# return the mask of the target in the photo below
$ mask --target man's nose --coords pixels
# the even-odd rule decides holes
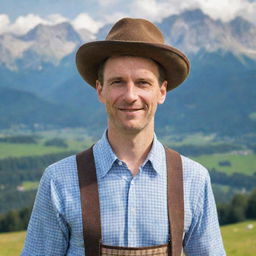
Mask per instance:
[[[133,82],[129,82],[128,84],[127,82],[127,85],[125,89],[124,97],[127,102],[130,103],[131,103],[137,100],[138,96],[135,84]]]

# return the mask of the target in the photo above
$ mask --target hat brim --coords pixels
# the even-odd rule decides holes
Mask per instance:
[[[80,74],[86,82],[90,85],[95,88],[96,82],[98,78],[98,69],[100,64],[106,59],[112,56],[117,55],[127,55],[143,57],[150,58],[156,61],[162,65],[165,70],[166,74],[166,79],[168,83],[167,91],[174,89],[179,85],[185,80],[189,73],[190,66],[189,61],[185,55],[182,52],[175,48],[167,45],[159,44],[146,43],[142,42],[110,41],[104,40],[106,41],[100,41],[90,42],[83,45],[78,49],[76,56],[76,62],[77,68]]]

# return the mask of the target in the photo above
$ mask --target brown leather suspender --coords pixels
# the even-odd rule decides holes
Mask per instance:
[[[101,234],[100,211],[98,189],[95,164],[92,147],[76,155],[79,181],[82,211],[83,227],[84,246],[86,252],[86,256],[94,256],[99,255],[100,248],[99,243],[101,240]]]
[[[180,154],[172,150],[165,147],[166,155],[167,169],[167,173],[168,205],[169,224],[171,245],[172,251],[172,256],[180,256],[182,251],[182,245],[184,225],[184,203],[183,180],[183,175],[182,162]]]
[[[86,256],[93,256],[100,255],[101,228],[100,217],[100,209],[96,171],[92,147],[76,155],[80,191],[82,211],[84,244],[86,253]],[[180,256],[182,251],[182,245],[184,221],[184,208],[182,164],[180,154],[170,149],[166,148],[167,176],[168,198],[168,209],[171,246],[170,256]]]

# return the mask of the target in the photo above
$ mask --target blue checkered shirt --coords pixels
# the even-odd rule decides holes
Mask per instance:
[[[93,149],[98,179],[103,243],[107,245],[133,247],[140,247],[164,244],[168,242],[167,187],[165,149],[155,136],[151,150],[136,176],[132,176],[125,163],[119,160],[112,150],[104,133],[103,137],[94,145]],[[76,162],[75,156],[71,156],[49,166],[43,174],[37,194],[31,218],[29,224],[24,248],[21,255],[54,256],[79,256],[84,255],[83,229],[79,187]],[[183,156],[182,157],[184,184],[185,222],[184,233],[184,254],[193,256],[220,256],[225,255],[218,222],[215,203],[207,170],[199,164]]]

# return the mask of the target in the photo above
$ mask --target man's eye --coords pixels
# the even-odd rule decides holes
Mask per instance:
[[[144,86],[150,86],[150,83],[149,82],[145,80],[142,80],[138,82],[139,85]]]
[[[120,80],[114,80],[110,83],[113,85],[117,85],[122,83],[122,81]]]

